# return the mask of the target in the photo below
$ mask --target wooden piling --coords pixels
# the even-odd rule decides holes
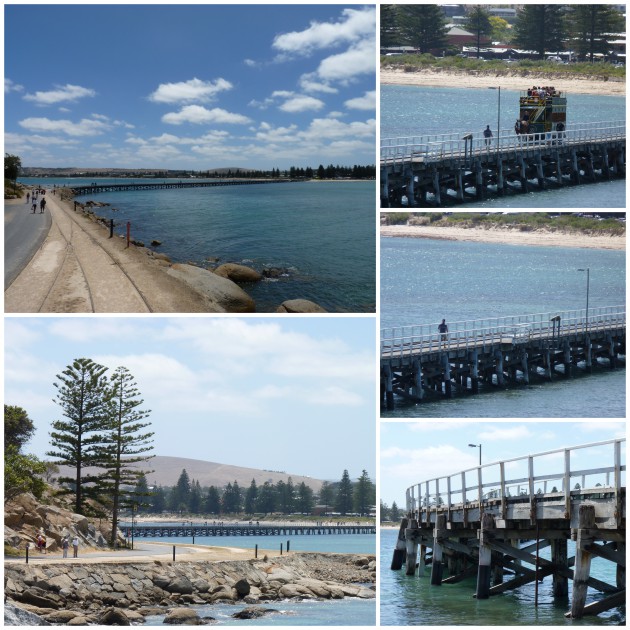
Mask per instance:
[[[551,560],[554,565],[564,566],[568,566],[567,543],[567,539],[551,539]],[[568,597],[568,577],[554,570],[553,577],[553,583],[552,590],[554,599],[563,599]]]
[[[575,533],[576,547],[575,565],[573,587],[572,602],[570,614],[572,619],[582,618],[586,599],[592,554],[586,548],[593,543],[592,529],[595,527],[595,505],[583,504],[579,506],[578,528]]]
[[[443,569],[442,561],[443,557],[442,538],[444,528],[445,530],[446,519],[446,515],[438,515],[436,519],[436,524],[433,533],[434,537],[433,552],[431,571],[431,579],[430,583],[433,585],[441,585],[442,581]]]
[[[417,556],[418,546],[417,539],[410,536],[406,536],[406,575],[415,575]],[[417,520],[412,519],[409,526],[413,529],[417,529],[418,525]]]
[[[494,527],[494,517],[490,514],[484,513],[481,519],[481,527],[479,531],[479,557],[477,581],[476,596],[477,599],[488,599],[489,595],[491,578],[491,561],[492,553],[489,544],[491,537],[491,531]]]
[[[403,517],[400,527],[395,549],[394,549],[391,566],[391,570],[400,570],[405,559],[406,550],[405,531],[408,525],[408,519]]]

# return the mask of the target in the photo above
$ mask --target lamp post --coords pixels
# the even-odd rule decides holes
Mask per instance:
[[[585,269],[577,269],[581,272],[586,271],[587,276],[587,280],[586,303],[586,322],[585,329],[587,335],[588,333],[588,319],[589,303],[590,281],[590,267]]]
[[[498,108],[497,131],[497,150],[499,149],[500,137],[500,127],[501,105],[501,86],[495,87],[493,86],[488,89],[498,90]]]
[[[479,466],[481,466],[482,460],[482,445],[480,444],[468,444],[469,447],[478,448],[479,450]]]

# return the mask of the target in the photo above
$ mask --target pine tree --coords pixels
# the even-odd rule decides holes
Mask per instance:
[[[150,472],[139,469],[134,465],[150,460],[152,456],[146,454],[153,449],[151,445],[154,432],[142,433],[151,424],[143,421],[150,413],[139,408],[144,402],[139,396],[136,382],[127,368],[119,366],[110,377],[112,388],[112,426],[107,439],[106,459],[103,464],[106,471],[101,480],[109,490],[112,502],[112,522],[111,545],[115,545],[119,510],[134,494],[128,489],[136,484],[140,475]]]
[[[258,490],[255,479],[252,479],[250,486],[246,492],[245,499],[244,509],[247,514],[252,514],[255,512],[257,496],[258,496]]]
[[[384,4],[380,8],[380,44],[381,48],[385,48],[398,45],[398,32],[396,11],[398,5]]]
[[[391,521],[396,522],[400,520],[401,516],[400,510],[399,509],[395,501],[392,504],[390,511],[390,515]]]
[[[346,515],[352,511],[353,495],[352,483],[350,479],[348,471],[344,470],[341,481],[340,481],[336,499],[336,510],[342,515]]]
[[[490,35],[492,31],[492,24],[490,20],[490,15],[486,9],[482,6],[479,5],[469,8],[464,26],[465,29],[471,32],[476,36],[477,46],[477,58],[480,58],[480,48],[481,36]]]
[[[129,498],[129,504],[136,507],[136,511],[139,513],[147,513],[150,511],[152,503],[151,498],[153,494],[149,489],[147,480],[145,474],[141,472],[138,476],[133,492]]]
[[[319,503],[324,506],[325,510],[325,514],[328,513],[329,509],[334,503],[335,494],[333,486],[327,481],[324,481],[320,489],[319,498]]]
[[[166,493],[163,487],[155,484],[153,488],[151,493],[150,504],[150,511],[155,514],[161,514],[165,510],[167,506]]]
[[[371,506],[375,505],[375,488],[373,483],[372,483],[366,470],[363,470],[362,473],[354,487],[354,511],[360,515],[363,516],[369,515]]]
[[[170,503],[172,511],[181,512],[189,511],[191,488],[191,482],[186,469],[183,469],[176,486],[172,490]]]
[[[190,501],[190,512],[193,514],[202,514],[202,493],[200,485],[198,481],[193,481],[191,488]]]
[[[31,439],[35,431],[34,425],[27,412],[20,407],[15,406],[11,406],[4,404],[4,443],[5,451],[9,446],[13,446],[18,451]]]
[[[301,482],[298,487],[297,492],[297,511],[302,514],[308,515],[313,512],[314,498],[313,490],[303,482]]]
[[[112,391],[105,375],[107,368],[94,362],[90,359],[81,358],[76,360],[57,376],[58,382],[54,384],[58,391],[55,402],[61,407],[65,420],[53,420],[50,436],[52,449],[45,454],[55,459],[56,464],[72,467],[75,471],[75,477],[60,477],[58,481],[63,484],[70,484],[71,489],[66,491],[75,495],[74,511],[83,515],[85,507],[84,502],[86,498],[99,496],[100,475],[85,474],[85,467],[101,465],[104,459],[104,444],[111,429],[111,407]]]
[[[398,23],[401,43],[414,47],[422,53],[427,53],[435,49],[441,49],[447,46],[447,35],[446,20],[442,9],[437,5],[412,4],[414,5],[397,5]]]
[[[220,495],[218,489],[214,486],[210,486],[207,492],[204,503],[205,511],[210,514],[220,515],[221,511],[221,500]]]
[[[579,54],[587,56],[590,62],[594,61],[594,55],[598,53],[607,54],[610,47],[609,40],[618,36],[616,34],[624,32],[625,28],[622,14],[611,6],[603,4],[601,5],[569,5],[568,21],[573,44]]]
[[[266,514],[270,514],[275,511],[276,501],[276,490],[273,483],[265,482],[263,486],[259,488],[257,503],[257,512]]]
[[[531,4],[533,5],[523,5],[522,10],[518,12],[516,22],[514,26],[515,38],[515,44],[525,49],[536,51],[542,60],[546,51],[558,51],[562,49],[565,35],[565,29],[563,15],[564,7],[557,5]]]

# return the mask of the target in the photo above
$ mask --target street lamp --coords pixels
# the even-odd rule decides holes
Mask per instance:
[[[586,325],[585,330],[588,335],[588,319],[589,303],[590,281],[590,268],[585,269],[577,269],[581,272],[586,271],[587,275],[587,280],[586,303]]]
[[[481,466],[482,460],[482,445],[480,444],[468,444],[469,447],[478,448],[479,448],[479,466]]]
[[[496,87],[492,86],[488,89],[498,89],[498,108],[497,131],[497,149],[498,151],[500,140],[500,127],[501,105],[501,86]]]

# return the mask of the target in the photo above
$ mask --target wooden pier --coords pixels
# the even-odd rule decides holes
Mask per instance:
[[[550,381],[556,378],[570,378],[579,369],[588,373],[597,367],[612,369],[625,364],[625,306],[619,306],[517,316],[448,323],[449,332],[445,335],[438,333],[438,323],[381,330],[381,393],[384,406],[389,410],[394,409],[396,396],[415,402],[478,393],[481,387],[488,388],[519,384],[527,385],[534,378]]]
[[[304,180],[278,179],[230,179],[228,180],[206,181],[164,182],[140,182],[125,184],[97,184],[67,187],[73,192],[75,196],[86,195],[108,192],[119,192],[145,190],[180,189],[233,186],[285,183],[290,183]]]
[[[376,525],[310,525],[276,524],[192,524],[178,524],[134,525],[133,530],[134,537],[194,537],[205,536],[209,537],[238,536],[280,536],[313,535],[343,535],[376,534]],[[132,528],[130,524],[126,524],[119,527],[127,536],[131,536]]]
[[[567,131],[522,135],[516,135],[510,130],[501,130],[498,139],[487,140],[481,134],[457,133],[418,137],[383,139],[381,146],[381,207],[440,207],[485,199],[489,196],[498,196],[625,178],[625,121],[600,123],[587,123],[570,127]]]
[[[406,490],[407,515],[402,521],[390,569],[399,571],[405,563],[407,575],[424,578],[426,565],[430,566],[430,584],[437,586],[448,585],[476,576],[475,598],[482,600],[532,583],[536,585],[536,606],[539,582],[551,575],[554,600],[567,602],[567,617],[575,619],[625,605],[626,510],[625,505],[625,438],[565,448],[484,465],[448,476],[419,483]],[[616,564],[616,584],[609,584],[590,575],[591,560],[596,556]],[[588,588],[594,589],[600,595],[587,604]],[[550,560],[540,557],[540,550],[550,546]],[[569,539],[575,542],[575,555],[569,556]],[[569,603],[569,580],[574,583]],[[506,469],[517,476],[509,478]]]

